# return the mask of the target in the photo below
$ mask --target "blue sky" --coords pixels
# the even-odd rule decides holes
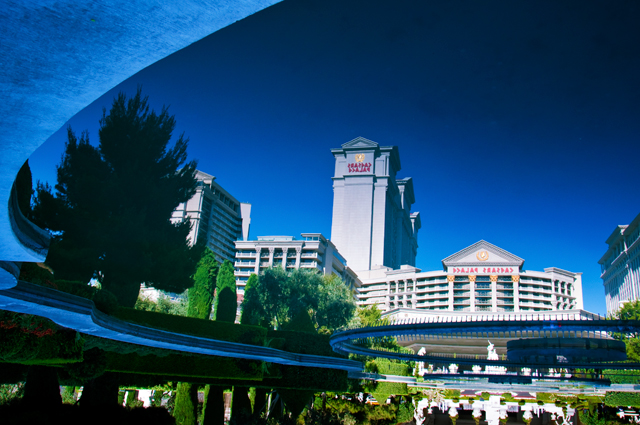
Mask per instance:
[[[640,211],[639,183],[640,133],[640,3],[629,1],[510,2],[425,1],[299,1],[283,2],[236,23],[143,70],[101,97],[68,122],[77,133],[88,128],[91,140],[97,144],[98,119],[119,90],[132,94],[139,84],[155,109],[168,104],[177,121],[176,136],[183,131],[190,139],[189,156],[198,160],[200,169],[217,177],[217,181],[240,201],[252,203],[251,237],[274,234],[298,235],[302,232],[320,232],[330,237],[331,224],[333,157],[329,151],[358,136],[399,147],[402,166],[399,177],[413,177],[416,194],[414,209],[422,214],[417,265],[424,270],[442,269],[441,259],[483,238],[525,259],[525,269],[538,270],[551,266],[582,273],[586,310],[603,313],[605,305],[598,261],[607,248],[604,242],[616,225],[629,223]],[[67,131],[62,127],[30,159],[35,179],[53,181]]]

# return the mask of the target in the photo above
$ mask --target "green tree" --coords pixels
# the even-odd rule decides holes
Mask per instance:
[[[207,246],[204,251],[197,268],[194,277],[194,286],[188,290],[189,307],[188,308],[188,316],[208,320],[210,316],[216,284],[216,279],[218,274],[219,266],[214,253]]]
[[[216,292],[214,314],[214,320],[222,321],[231,323],[235,322],[237,307],[236,287],[233,264],[229,260],[225,260],[220,268],[218,275],[216,286]]]
[[[251,274],[245,286],[240,323],[245,324],[264,325],[266,328],[266,324],[262,323],[264,312],[261,304],[260,303],[260,297],[258,293],[258,276],[255,274]]]
[[[614,333],[612,337],[624,341],[626,345],[627,359],[636,362],[640,362],[640,333],[635,332],[626,334]],[[622,307],[610,315],[610,318],[622,320],[640,320],[640,300],[625,302]]]
[[[198,388],[197,384],[185,383],[178,383],[176,400],[173,415],[176,421],[176,425],[197,425],[197,392]]]
[[[54,195],[47,185],[38,183],[32,219],[41,226],[57,232],[49,251],[47,262],[53,269],[57,279],[88,281],[95,276],[104,288],[115,294],[121,305],[133,307],[137,299],[141,282],[169,292],[182,292],[192,284],[191,277],[202,247],[190,247],[187,241],[190,225],[188,220],[176,224],[171,222],[172,211],[181,203],[190,199],[195,192],[196,161],[186,163],[188,140],[181,135],[172,147],[168,147],[175,125],[175,120],[164,106],[159,114],[149,109],[147,98],[138,90],[135,96],[129,99],[122,93],[115,98],[109,113],[104,109],[99,131],[99,145],[95,147],[89,143],[89,136],[85,131],[79,140],[70,127],[62,160],[57,169],[57,182]]]
[[[349,320],[354,314],[356,307],[351,291],[344,283],[341,278],[335,275],[323,276],[323,284],[320,288],[318,307],[315,313],[315,320],[319,327],[325,327],[332,331],[347,324]]]
[[[315,327],[324,326],[333,329],[348,323],[355,309],[352,298],[351,292],[347,289],[339,278],[324,279],[318,272],[310,270],[296,270],[289,273],[278,266],[264,271],[261,275],[255,278],[251,278],[247,285],[242,306],[243,315],[241,322],[247,324],[270,326],[276,329],[281,328],[303,311],[311,314]]]

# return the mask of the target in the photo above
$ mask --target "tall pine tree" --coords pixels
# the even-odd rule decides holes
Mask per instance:
[[[141,282],[163,290],[181,292],[192,285],[191,277],[200,255],[201,247],[190,247],[187,241],[190,225],[188,221],[175,224],[171,222],[172,210],[193,196],[197,182],[195,178],[196,161],[186,163],[188,139],[180,135],[172,147],[168,147],[175,125],[175,120],[164,107],[159,114],[149,109],[147,97],[142,98],[140,88],[134,97],[128,99],[122,92],[115,98],[109,113],[105,109],[100,123],[98,147],[91,145],[87,133],[83,133],[79,140],[70,128],[63,158],[57,169],[57,182],[54,196],[46,185],[39,184],[32,219],[42,226],[58,232],[51,245],[47,262],[53,269],[57,279],[89,281],[93,277],[97,278],[104,288],[114,293],[121,305],[133,307],[137,299]]]

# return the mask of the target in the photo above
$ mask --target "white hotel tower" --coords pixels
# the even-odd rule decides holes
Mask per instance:
[[[546,313],[561,314],[571,311],[582,314],[583,303],[581,273],[575,273],[553,267],[540,271],[523,271],[524,260],[488,242],[480,241],[444,259],[442,270],[423,272],[414,266],[417,249],[417,235],[421,225],[419,212],[411,213],[411,207],[415,200],[412,178],[399,179],[395,176],[400,169],[399,148],[379,146],[376,142],[359,137],[331,151],[335,159],[335,171],[333,179],[334,197],[331,240],[361,280],[360,295],[360,306],[376,305],[388,316],[406,317],[430,315],[473,315]]]
[[[379,146],[376,142],[360,137],[342,145],[341,149],[331,149],[335,159],[335,171],[333,179],[334,197],[331,236],[332,242],[349,263],[350,268],[357,272],[383,266],[396,269],[403,265],[414,266],[417,249],[417,234],[421,225],[419,213],[411,213],[411,206],[415,201],[412,178],[397,179],[396,174],[401,169],[398,148],[394,146]]]

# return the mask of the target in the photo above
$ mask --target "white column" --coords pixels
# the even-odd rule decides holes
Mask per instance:
[[[299,246],[295,248],[296,252],[296,259],[295,268],[298,269],[300,268],[301,258],[302,247],[300,246]]]
[[[476,276],[474,275],[470,275],[468,276],[470,283],[469,282],[470,298],[470,309],[471,313],[476,311],[475,306],[475,286]]]
[[[492,307],[492,311],[497,311],[497,284],[498,276],[496,275],[492,275],[490,276],[491,284]]]
[[[454,289],[453,291],[454,286],[455,276],[453,275],[449,275],[447,276],[448,284],[448,310],[453,312],[454,308]]]
[[[514,308],[514,312],[516,312],[520,311],[519,306],[519,279],[520,279],[519,275],[512,275],[513,288]]]
[[[259,275],[260,273],[260,263],[261,247],[256,247],[256,255],[255,270],[254,270],[256,275]]]
[[[287,261],[288,247],[283,247],[282,249],[283,253],[282,266],[285,271],[287,268]]]
[[[274,255],[275,247],[268,247],[269,252],[268,265],[270,267],[274,266],[273,265],[273,259]]]

